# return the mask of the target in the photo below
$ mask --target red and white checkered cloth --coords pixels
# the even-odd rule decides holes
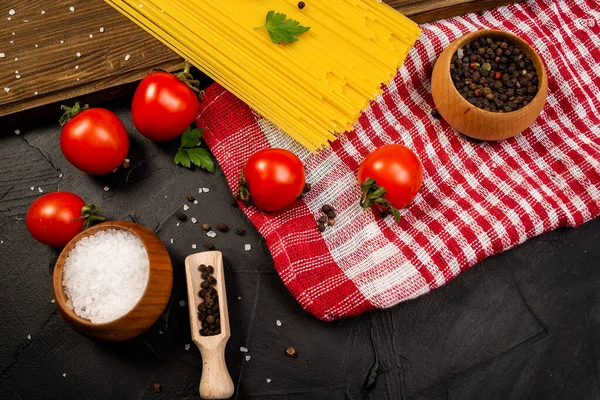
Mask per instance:
[[[333,143],[330,148],[313,155],[308,152],[217,84],[208,89],[197,120],[198,125],[207,129],[205,140],[218,160],[233,190],[237,190],[240,171],[251,154],[267,147],[291,148],[305,162],[308,182],[313,184],[311,192],[287,210],[274,214],[265,213],[253,207],[243,209],[265,239],[282,280],[304,308],[320,319],[332,320],[357,314],[375,308],[384,308],[424,294],[447,283],[463,271],[489,256],[504,251],[532,237],[562,226],[575,226],[600,215],[600,7],[596,0],[534,0],[485,12],[483,16],[473,14],[422,25],[423,34],[401,70],[382,96],[365,111],[354,130]],[[549,78],[549,95],[543,114],[530,128],[517,137],[499,142],[475,143],[455,132],[445,123],[431,118],[432,101],[430,78],[437,55],[452,41],[465,33],[486,28],[496,28],[511,31],[533,44],[546,62]],[[398,225],[391,216],[383,219],[359,207],[360,190],[356,178],[358,165],[371,150],[388,143],[402,143],[415,151],[424,166],[424,184],[413,204],[401,211],[402,219]],[[323,204],[332,204],[337,210],[336,224],[322,233],[317,231],[315,221]]]

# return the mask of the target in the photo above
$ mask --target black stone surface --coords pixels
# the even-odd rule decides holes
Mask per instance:
[[[131,168],[102,178],[82,174],[67,163],[59,149],[58,115],[41,118],[32,113],[30,123],[7,127],[0,119],[0,337],[0,399],[197,399],[201,364],[199,351],[191,344],[187,308],[179,303],[186,298],[183,259],[206,241],[211,241],[225,256],[232,334],[226,353],[228,367],[236,385],[235,398],[298,399],[599,399],[600,321],[600,220],[596,219],[576,229],[559,229],[481,263],[438,291],[395,307],[332,323],[321,322],[304,312],[290,295],[275,272],[267,247],[241,211],[229,205],[231,197],[223,173],[210,174],[176,167],[172,161],[177,143],[159,145],[149,142],[134,131],[128,110],[129,98],[103,105],[123,119],[132,137]],[[174,266],[174,295],[161,319],[146,333],[126,343],[110,344],[92,341],[73,332],[56,313],[52,298],[50,269],[58,253],[34,241],[26,230],[24,216],[30,203],[40,195],[38,187],[44,191],[67,190],[98,204],[109,219],[131,219],[156,230],[170,251]],[[221,233],[212,241],[199,226],[205,222],[214,225],[221,222],[248,230],[246,237]],[[200,202],[186,213],[199,223],[186,222],[177,227],[175,213],[181,210],[187,193],[194,193]],[[296,348],[299,356],[294,360],[283,354],[288,345]],[[238,350],[242,346],[249,348],[250,361]],[[151,386],[158,382],[163,390],[156,394]],[[210,193],[197,194],[200,187],[210,187]],[[246,243],[253,245],[250,252],[243,251]]]

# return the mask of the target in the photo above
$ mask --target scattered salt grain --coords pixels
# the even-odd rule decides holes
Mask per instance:
[[[40,187],[38,187],[38,191],[41,193],[43,193],[43,189]]]
[[[268,383],[272,382],[271,381],[271,379],[267,378],[266,381]]]
[[[170,241],[171,245],[172,244],[174,243],[174,239],[171,238]]]
[[[8,22],[9,21],[13,19],[11,17],[7,17]]]
[[[36,95],[40,94],[36,91],[35,93],[34,91],[34,95],[38,96]]]
[[[35,48],[39,48],[39,44],[38,46],[36,43]]]
[[[193,202],[195,205],[199,204],[198,200],[194,200]]]
[[[106,192],[107,192],[111,189],[107,186],[106,186],[102,189]]]
[[[63,176],[63,175],[61,172],[59,175],[59,178],[62,178]],[[37,92],[36,91],[36,93],[37,93]]]
[[[93,38],[93,34],[89,34],[89,37],[92,38]]]
[[[34,191],[35,189],[35,187],[33,186],[29,188],[31,189],[29,190]]]
[[[15,32],[13,30],[12,35],[15,35]]]
[[[183,207],[184,212],[185,211],[189,210],[189,207],[186,203]]]
[[[55,299],[51,299],[50,303],[53,304],[55,303]]]
[[[176,225],[178,228],[180,225],[179,221]]]
[[[79,316],[89,320],[94,323],[103,323],[117,319],[131,310],[142,296],[148,281],[149,273],[149,261],[148,254],[141,240],[131,233],[126,231],[114,229],[108,229],[96,233],[78,241],[68,255],[63,268],[63,285],[67,300],[67,307],[75,312]]]
[[[64,373],[62,375],[63,377],[67,377],[65,376],[68,374]]]
[[[197,249],[197,245],[196,244],[192,244],[191,248],[192,246],[192,249]]]
[[[240,352],[247,353],[248,351],[249,350],[245,347],[240,347]]]
[[[20,79],[21,75],[16,75],[15,77],[16,79]]]
[[[162,330],[160,330],[159,333],[161,335],[163,335],[164,334]]]
[[[190,348],[191,347],[190,344],[186,344],[185,347],[185,349],[187,352]]]
[[[126,60],[124,61],[127,61],[132,57],[128,54],[127,54],[124,59]]]
[[[250,355],[246,355],[245,358],[246,361],[250,361],[251,360],[251,356]]]
[[[43,10],[39,13],[41,13],[43,15],[47,12]]]
[[[77,64],[75,67],[75,70],[78,70],[79,68],[79,67]]]
[[[30,21],[28,20],[23,20],[24,23],[28,23]]]
[[[77,52],[76,55],[76,57],[79,57],[77,58],[81,57],[81,53],[79,52]]]
[[[16,135],[18,135],[22,132],[18,129],[17,129],[14,131]]]
[[[179,303],[180,307],[185,307],[187,304],[188,303],[184,300],[180,300]]]
[[[0,58],[5,58],[6,57],[5,53],[0,53]]]
[[[102,34],[105,30],[104,27],[100,27],[99,30]]]
[[[16,14],[15,10],[14,9],[10,9],[12,10],[9,10],[9,15],[10,15],[12,16]]]
[[[62,44],[66,41],[63,40],[61,40],[60,43]]]
[[[211,190],[209,188],[205,187],[203,189],[202,187],[202,191],[205,193],[207,193]]]
[[[72,12],[76,11],[75,10],[75,7],[71,6],[70,8],[69,6],[69,10]]]
[[[252,248],[250,244],[245,244],[245,251],[251,251]]]
[[[192,217],[191,220],[191,222],[195,224],[196,222],[197,224],[197,219]]]
[[[212,231],[208,231],[207,233],[207,237],[208,236],[212,238],[216,237],[216,233],[215,232],[211,230]]]
[[[279,320],[277,320],[276,323],[277,326],[282,326],[282,322]]]
[[[27,338],[29,340],[31,340],[31,335],[28,335]]]
[[[15,74],[19,74],[19,71],[17,70],[16,69]]]
[[[9,91],[10,93],[10,88],[8,87],[6,87],[5,86],[4,91],[8,93]]]
[[[240,296],[238,296],[238,300],[241,300],[243,298]]]

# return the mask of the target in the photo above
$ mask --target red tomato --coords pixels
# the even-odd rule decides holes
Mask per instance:
[[[151,140],[159,142],[170,140],[182,134],[194,121],[199,108],[199,99],[197,94],[176,76],[165,72],[153,72],[144,79],[137,88],[133,98],[131,112],[134,125],[140,133]]]
[[[364,159],[359,168],[358,175],[358,179],[361,184],[365,182],[368,178],[374,179],[378,187],[383,187],[387,193],[382,197],[391,203],[394,208],[399,209],[405,208],[408,204],[412,202],[421,187],[422,181],[422,166],[415,153],[405,146],[397,144],[389,144],[381,147],[372,152]]]
[[[243,174],[252,202],[261,209],[267,211],[278,211],[292,204],[303,192],[306,182],[305,170],[302,161],[292,152],[282,149],[272,148],[259,151],[251,156],[244,167]]]
[[[26,218],[26,225],[31,235],[37,240],[47,245],[55,247],[63,247],[80,232],[81,232],[85,221],[80,219],[85,202],[78,196],[72,193],[66,192],[54,192],[43,195],[33,202],[28,211]]]
[[[108,173],[119,167],[129,152],[129,138],[124,125],[113,112],[100,108],[84,109],[70,119],[63,127],[60,139],[61,149],[66,159],[77,168],[87,173],[99,175]]]

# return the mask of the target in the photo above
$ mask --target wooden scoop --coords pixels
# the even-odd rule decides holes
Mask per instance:
[[[203,360],[203,367],[199,390],[201,397],[205,399],[228,399],[234,394],[234,386],[225,362],[225,346],[230,337],[230,331],[226,291],[224,277],[222,253],[218,251],[195,253],[186,258],[185,265],[188,294],[188,299],[192,339],[199,349]],[[200,272],[198,268],[200,264],[212,265],[214,269],[214,276],[217,282],[215,287],[218,293],[221,330],[220,335],[206,336],[200,336],[201,324],[197,316],[198,305],[204,301],[198,294],[202,280]]]

